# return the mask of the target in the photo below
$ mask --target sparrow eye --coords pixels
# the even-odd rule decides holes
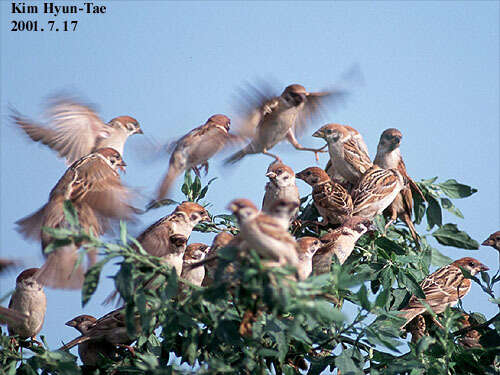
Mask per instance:
[[[289,178],[289,176],[284,176],[283,179],[285,180]]]
[[[199,215],[195,213],[190,215],[190,219],[194,221],[198,219],[199,217]]]
[[[333,132],[333,130],[331,129],[329,129],[325,132],[328,134],[332,134]]]
[[[473,262],[469,262],[469,266],[472,267],[476,266],[475,265]]]
[[[311,171],[307,171],[309,172],[306,172],[306,176],[310,176],[311,175]]]

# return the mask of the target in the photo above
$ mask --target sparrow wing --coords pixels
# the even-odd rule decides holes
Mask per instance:
[[[319,189],[314,189],[316,190],[313,194],[314,203],[327,210],[332,208],[335,212],[344,211],[346,216],[352,213],[353,206],[352,199],[349,193],[340,185],[332,181],[332,182],[323,184],[319,186]]]
[[[170,226],[168,225],[169,217],[166,217],[161,219],[152,225],[143,232],[137,239],[147,253],[154,256],[161,257],[167,255],[169,250],[172,245],[170,239],[173,234]]]
[[[409,198],[411,199],[411,206],[409,206],[409,207],[413,207],[413,203],[412,198],[411,191],[416,192],[421,197],[423,201],[427,201],[426,200],[423,194],[416,183],[413,180],[407,173],[406,167],[404,162],[402,158],[400,158],[397,168],[397,169],[408,183],[410,188],[411,189]],[[410,208],[410,212],[411,212],[411,208]]]
[[[372,163],[367,153],[360,148],[358,142],[352,136],[343,144],[344,152],[344,160],[348,163],[361,174],[363,174],[372,167]]]
[[[11,326],[21,325],[25,320],[29,319],[29,316],[19,311],[9,308],[7,308],[0,306],[0,324],[3,324]],[[11,304],[10,302],[9,307]]]
[[[20,114],[13,111],[11,117],[13,121],[23,129],[32,140],[43,143],[58,152],[59,156],[67,159],[69,165],[84,156],[92,152],[99,138],[107,138],[110,134],[110,127],[102,121],[91,106],[80,102],[72,98],[55,98],[48,107],[49,122],[50,126],[41,126],[24,117]]]
[[[381,200],[391,194],[398,186],[398,176],[392,169],[386,169],[374,168],[362,178],[357,187],[353,192],[354,215],[365,207],[373,204]]]
[[[258,228],[263,234],[281,242],[289,243],[291,245],[296,246],[296,242],[292,236],[286,231],[284,231],[283,227],[273,218],[264,214],[258,216],[259,220],[255,220]]]

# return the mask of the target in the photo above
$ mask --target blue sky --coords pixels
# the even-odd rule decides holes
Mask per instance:
[[[464,221],[445,215],[445,222],[452,221],[480,242],[499,228],[499,2],[489,2],[226,2],[108,1],[106,14],[49,17],[44,15],[10,15],[10,2],[1,2],[1,110],[0,255],[22,259],[27,267],[40,266],[42,259],[38,243],[27,243],[14,229],[14,222],[37,209],[46,202],[50,190],[65,171],[65,164],[48,148],[30,142],[7,121],[6,112],[9,103],[26,115],[38,118],[43,110],[44,97],[61,90],[73,92],[98,105],[104,121],[125,113],[138,119],[146,135],[132,137],[124,150],[129,172],[123,178],[131,187],[139,187],[146,196],[154,191],[167,167],[168,157],[145,163],[144,146],[147,139],[165,141],[182,135],[216,113],[235,114],[234,99],[238,88],[246,81],[271,78],[278,94],[289,83],[300,83],[310,90],[319,90],[332,84],[353,64],[358,64],[364,76],[364,86],[356,87],[344,106],[312,126],[301,141],[305,146],[316,147],[322,145],[320,140],[310,137],[315,129],[328,122],[347,123],[362,132],[373,158],[381,131],[392,126],[400,129],[404,136],[401,147],[409,174],[417,180],[438,176],[443,181],[451,177],[478,188],[479,192],[470,198],[455,202],[465,216]],[[260,204],[266,180],[265,171],[271,159],[264,156],[250,156],[231,171],[223,170],[220,158],[212,163],[208,178],[218,176],[207,197],[214,205],[214,211],[222,213],[231,198],[246,197]],[[79,292],[48,290],[49,310],[43,330],[52,349],[77,334],[63,323],[82,312]],[[31,20],[45,24],[49,20],[78,20],[77,32],[11,32],[11,20]],[[474,252],[439,246],[441,251],[453,259],[472,255],[496,270],[499,258],[494,250],[484,247]],[[285,161],[297,171],[315,164],[312,153],[294,151],[290,144],[276,148]],[[497,311],[476,285],[464,300],[465,309],[476,309],[490,316]],[[105,279],[84,312],[99,316],[110,310],[99,303],[111,289],[111,281]],[[142,223],[130,230],[136,234],[172,209],[167,207],[141,217]],[[16,278],[14,273],[0,278],[0,295],[10,291]],[[211,236],[194,233],[191,240],[210,242]],[[309,194],[311,188],[298,181],[301,195]],[[180,181],[172,198],[181,200]],[[326,164],[327,156],[322,154],[321,165]]]

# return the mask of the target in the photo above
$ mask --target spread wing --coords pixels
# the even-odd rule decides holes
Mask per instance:
[[[109,126],[102,121],[91,106],[82,103],[70,98],[57,98],[52,101],[48,108],[49,122],[49,126],[43,126],[33,122],[19,113],[13,110],[11,116],[12,120],[25,131],[28,136],[33,140],[47,145],[54,150],[58,152],[59,156],[67,159],[68,165],[93,151],[93,149],[99,138],[105,138],[109,136]]]

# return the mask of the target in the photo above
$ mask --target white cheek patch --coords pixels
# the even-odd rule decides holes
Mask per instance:
[[[99,136],[102,138],[109,138],[110,136],[110,132],[106,130],[103,130],[99,132]]]

